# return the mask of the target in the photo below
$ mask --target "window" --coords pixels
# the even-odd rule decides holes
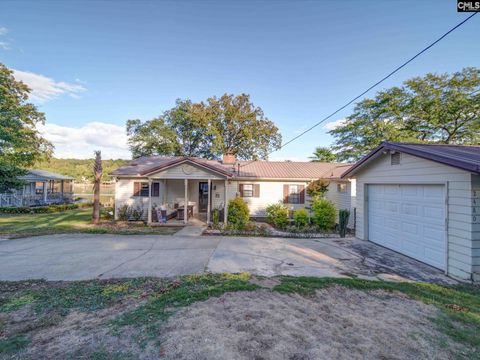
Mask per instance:
[[[396,152],[396,153],[391,154],[391,165],[399,165],[400,163],[400,153]]]
[[[260,184],[239,184],[239,192],[241,197],[259,197],[260,195]]]
[[[347,184],[343,183],[338,183],[337,186],[337,192],[343,193],[347,192]]]
[[[44,190],[44,189],[43,185],[44,186],[43,182],[36,182],[35,185],[35,193],[38,194],[43,194]]]
[[[253,197],[253,184],[244,184],[243,187],[243,197]]]
[[[134,191],[133,196],[146,197],[150,196],[149,195],[149,183],[147,182],[134,182]],[[159,183],[152,183],[152,197],[158,197],[159,195]]]
[[[284,203],[293,204],[303,204],[304,202],[304,185],[284,185]]]

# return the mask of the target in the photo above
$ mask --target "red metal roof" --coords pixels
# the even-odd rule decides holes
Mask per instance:
[[[152,156],[137,159],[128,164],[117,169],[110,174],[114,176],[141,176],[177,165],[184,162],[189,162],[223,174],[228,177],[251,179],[300,179],[339,178],[341,173],[345,171],[351,165],[347,164],[324,163],[320,162],[302,162],[278,161],[274,162],[266,161],[241,161],[234,165],[228,165],[224,164],[220,161],[189,157],[174,157]]]

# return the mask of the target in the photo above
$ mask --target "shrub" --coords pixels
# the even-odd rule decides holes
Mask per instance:
[[[322,179],[321,179],[310,182],[307,186],[306,191],[308,195],[312,198],[323,197],[328,190],[329,183]]]
[[[295,223],[296,226],[300,228],[304,228],[309,222],[309,216],[307,210],[304,208],[300,208],[295,211],[293,216]]]
[[[339,209],[339,231],[340,237],[344,238],[346,234],[350,211],[345,209],[341,209],[340,211]]]
[[[219,223],[220,213],[219,209],[213,209],[212,214],[212,222],[213,228],[217,228],[219,227]]]
[[[62,204],[34,207],[0,207],[0,214],[34,214],[49,213],[62,212],[64,211],[87,207],[91,207],[93,203],[82,203],[78,204]]]
[[[134,221],[138,221],[142,220],[143,215],[144,211],[142,207],[140,206],[137,207],[131,210],[131,217],[132,217]]]
[[[329,230],[334,227],[335,223],[336,211],[334,206],[332,202],[326,199],[318,198],[313,200],[311,208],[312,212],[312,222],[316,225],[322,230]]]
[[[241,230],[245,228],[248,223],[249,219],[249,211],[248,206],[245,202],[242,197],[237,197],[234,199],[230,200],[228,204],[228,208],[227,221],[233,228]]]
[[[272,204],[268,206],[267,206],[266,210],[267,218],[268,222],[274,225],[275,227],[283,229],[284,228],[288,225],[288,210],[286,206],[282,204],[278,203],[276,204]]]
[[[127,221],[129,217],[130,211],[130,207],[126,204],[118,208],[118,219],[121,221]]]

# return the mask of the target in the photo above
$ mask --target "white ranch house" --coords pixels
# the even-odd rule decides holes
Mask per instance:
[[[187,224],[189,217],[194,216],[210,223],[212,210],[217,209],[221,210],[222,221],[226,221],[227,215],[225,209],[228,201],[240,195],[249,206],[251,217],[261,218],[266,216],[265,210],[268,205],[280,202],[285,204],[292,210],[309,206],[309,200],[305,188],[311,180],[326,179],[330,184],[326,196],[333,201],[337,209],[352,209],[351,186],[349,179],[341,179],[340,175],[351,165],[314,162],[237,161],[231,156],[224,156],[222,161],[211,160],[189,157],[171,157],[153,156],[139,158],[111,173],[116,178],[115,199],[116,217],[122,206],[126,205],[143,210],[144,217],[150,224],[160,221],[155,210],[160,209],[165,211],[168,218],[175,218]],[[187,212],[183,211],[186,203]]]
[[[8,193],[0,194],[0,207],[7,206],[40,206],[54,204],[73,202],[73,183],[74,179],[71,177],[43,170],[29,170],[26,175],[18,177],[26,183],[20,189],[12,191]]]

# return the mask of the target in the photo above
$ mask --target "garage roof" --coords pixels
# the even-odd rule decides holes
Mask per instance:
[[[430,144],[404,143],[382,142],[380,146],[375,149],[364,157],[342,174],[341,178],[351,176],[368,163],[381,154],[383,150],[389,150],[401,152],[464,170],[476,174],[480,174],[480,146],[447,145],[443,144]]]

